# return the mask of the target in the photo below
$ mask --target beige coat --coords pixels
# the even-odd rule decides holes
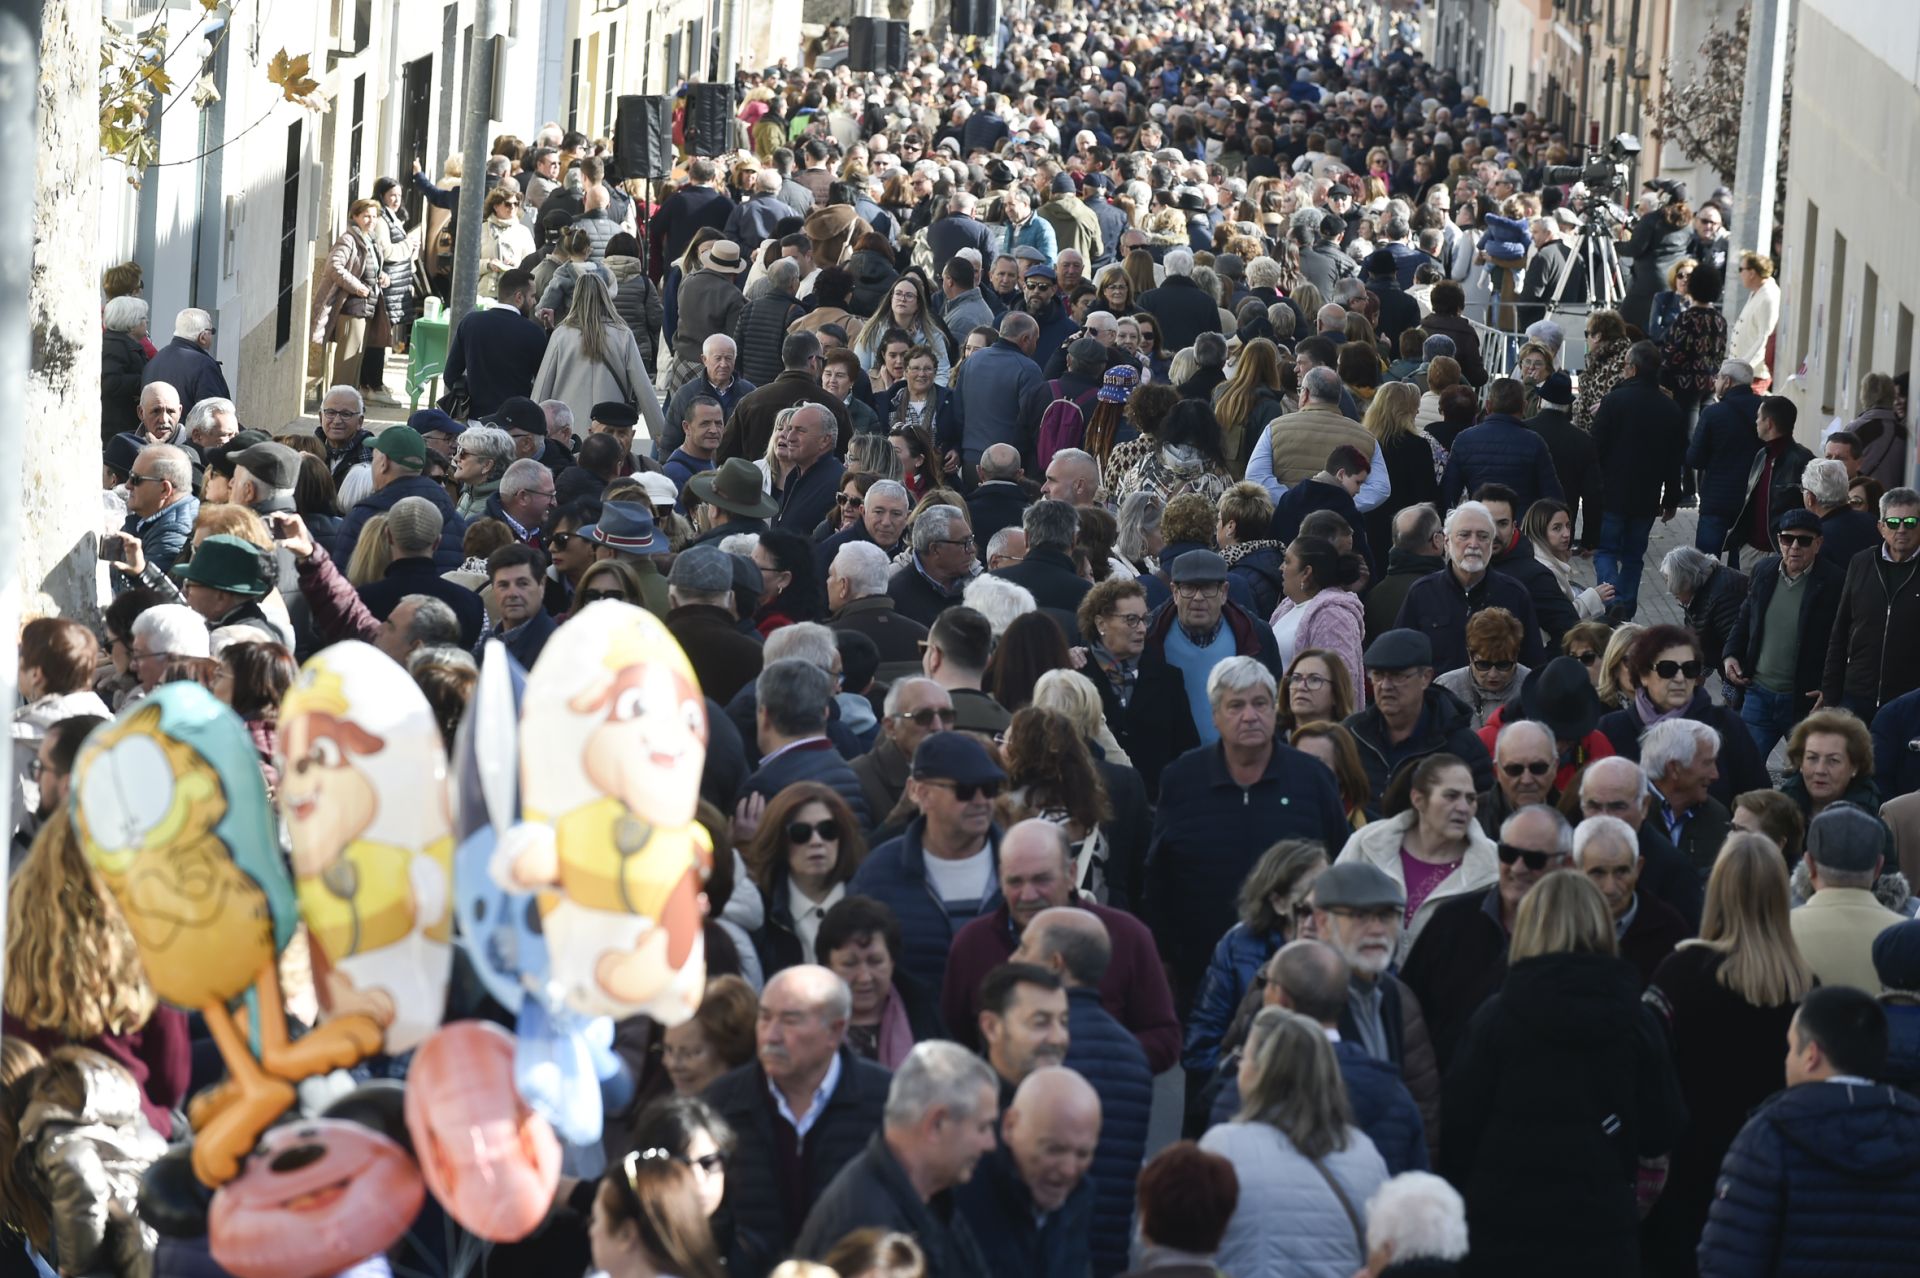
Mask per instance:
[[[1483,833],[1477,821],[1468,826],[1468,847],[1459,865],[1431,891],[1402,932],[1395,960],[1401,964],[1438,906],[1449,900],[1493,886],[1498,880],[1498,857],[1496,845]],[[1405,890],[1406,883],[1399,853],[1407,834],[1419,817],[1411,808],[1395,817],[1367,824],[1351,836],[1337,857],[1336,864],[1359,862],[1376,866]]]
[[[1883,990],[1872,960],[1872,946],[1879,933],[1906,920],[1881,905],[1869,889],[1827,888],[1817,891],[1809,902],[1789,914],[1793,938],[1821,985],[1850,985],[1876,996]]]
[[[537,401],[553,398],[566,403],[578,421],[587,421],[596,402],[627,401],[631,391],[648,437],[659,438],[663,429],[663,413],[654,387],[642,362],[636,339],[625,326],[610,329],[606,335],[607,359],[593,362],[582,353],[580,330],[564,325],[552,332],[530,396]]]
[[[368,298],[379,290],[380,261],[377,247],[354,227],[349,226],[335,242],[329,254],[323,279],[315,291],[311,314],[311,342],[324,345],[330,339],[333,326],[342,305],[348,298]]]

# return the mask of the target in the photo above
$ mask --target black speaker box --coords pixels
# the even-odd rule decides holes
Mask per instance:
[[[998,0],[953,0],[951,8],[951,29],[955,35],[968,35],[986,38],[995,34],[998,23]]]
[[[690,97],[687,116],[686,140],[689,155],[703,157],[717,157],[733,149],[731,124],[735,111],[735,86],[731,83],[714,83],[696,82],[689,86]]]
[[[857,16],[850,20],[847,68],[857,72],[898,72],[904,70],[908,61],[909,30],[906,21]]]
[[[671,101],[666,95],[622,95],[617,100],[617,114],[614,134],[615,162],[619,180],[645,179],[658,180],[670,176],[675,156],[671,126]]]

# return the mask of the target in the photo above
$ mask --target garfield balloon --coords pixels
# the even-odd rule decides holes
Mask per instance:
[[[537,891],[552,1001],[582,1015],[623,1017],[644,1013],[669,1026],[686,1020],[697,1007],[705,977],[699,893],[713,856],[710,839],[694,818],[708,735],[704,700],[686,656],[664,625],[642,608],[600,600],[576,615],[550,639],[526,683],[520,734],[520,783],[523,823],[508,830],[493,853],[492,876],[508,892]]]
[[[419,1044],[441,1021],[451,963],[451,831],[446,794],[447,764],[438,727],[425,696],[401,667],[373,646],[353,641],[333,645],[307,661],[283,700],[279,721],[281,783],[277,796],[289,832],[299,909],[313,939],[319,995],[327,1015],[367,1015],[382,1027],[384,1051],[399,1054]]]
[[[293,1082],[353,1064],[380,1047],[380,1027],[368,1016],[344,1015],[294,1041],[289,1041],[276,961],[297,926],[295,895],[281,857],[257,755],[242,720],[198,683],[163,684],[89,737],[76,760],[69,803],[76,833],[122,909],[152,987],[166,1002],[201,1013],[230,1078],[196,1097],[188,1111],[196,1132],[191,1163],[202,1184],[215,1187],[232,1178],[260,1135],[294,1103]],[[246,1027],[235,1016],[244,997]]]

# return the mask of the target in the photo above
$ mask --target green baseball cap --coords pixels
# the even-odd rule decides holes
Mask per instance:
[[[396,464],[415,471],[423,469],[426,459],[427,447],[421,434],[410,427],[402,425],[389,426],[371,441],[371,448],[385,454]]]

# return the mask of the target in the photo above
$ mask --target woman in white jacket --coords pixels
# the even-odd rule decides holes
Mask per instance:
[[[1770,257],[1747,250],[1739,255],[1739,275],[1741,283],[1749,290],[1749,296],[1736,320],[1729,338],[1727,359],[1745,361],[1752,367],[1756,384],[1771,378],[1765,359],[1767,343],[1774,332],[1780,317],[1781,291],[1774,274],[1774,265]]]
[[[1437,753],[1425,757],[1411,770],[1410,779],[1389,787],[1385,807],[1393,812],[1398,785],[1409,784],[1409,807],[1384,820],[1368,824],[1350,837],[1334,863],[1362,862],[1376,866],[1400,885],[1407,895],[1407,914],[1394,961],[1402,963],[1425,925],[1442,902],[1492,886],[1498,879],[1498,849],[1478,825],[1475,786],[1470,767],[1453,754]]]
[[[1366,1262],[1364,1205],[1387,1178],[1386,1165],[1370,1138],[1356,1127],[1333,1047],[1321,1025],[1294,1011],[1267,1006],[1253,1019],[1238,1078],[1242,1104],[1237,1117],[1206,1132],[1200,1148],[1230,1160],[1239,1182],[1239,1200],[1214,1259],[1219,1271],[1245,1278],[1347,1278]]]

